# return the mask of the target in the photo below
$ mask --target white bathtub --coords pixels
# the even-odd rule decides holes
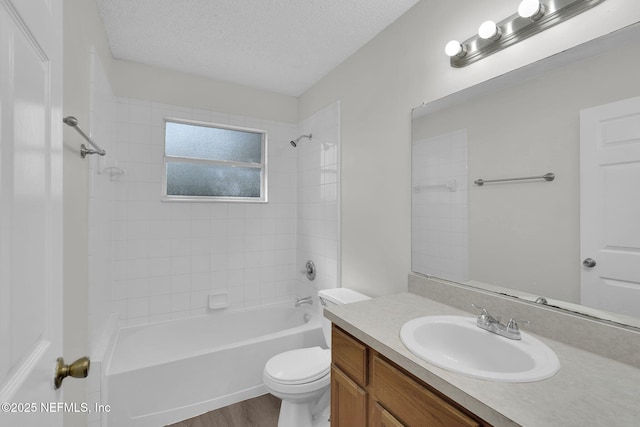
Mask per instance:
[[[186,319],[120,329],[110,359],[106,365],[103,387],[104,403],[110,405],[110,411],[105,418],[109,427],[157,427],[183,420],[218,408],[267,393],[262,382],[262,370],[268,359],[274,355],[290,349],[324,345],[318,307],[293,308],[291,303],[246,310],[233,310]],[[309,322],[304,322],[304,314],[309,315]]]

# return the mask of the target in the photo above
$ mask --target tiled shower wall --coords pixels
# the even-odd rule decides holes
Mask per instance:
[[[298,238],[297,264],[300,271],[308,259],[314,261],[317,271],[316,280],[309,282],[303,274],[298,275],[303,286],[300,292],[310,295],[315,290],[340,287],[339,242],[339,215],[340,127],[340,105],[339,101],[332,104],[303,121],[299,125],[300,134],[312,135],[312,140],[304,139],[298,143],[298,186],[297,190],[298,210]]]
[[[418,272],[452,280],[463,281],[468,280],[469,261],[468,228],[467,130],[457,131],[418,141],[414,141],[412,159],[412,271]]]
[[[296,292],[296,178],[297,172],[296,153],[287,141],[296,137],[297,128],[295,124],[280,123],[118,97],[116,110],[115,155],[126,174],[116,181],[113,224],[113,304],[124,324],[131,325],[207,313],[208,296],[211,292],[227,294],[230,308],[262,305],[293,299]],[[269,203],[206,203],[162,202],[163,141],[165,117],[200,121],[268,130]]]

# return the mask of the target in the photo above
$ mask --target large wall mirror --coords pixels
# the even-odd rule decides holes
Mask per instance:
[[[413,110],[412,121],[412,270],[417,273],[479,287],[535,301],[543,296],[550,305],[640,328],[640,23],[629,27],[529,66]],[[512,178],[540,177],[553,172],[555,179],[508,180]],[[601,245],[591,252],[583,246],[593,241]],[[477,179],[505,181],[476,184]]]

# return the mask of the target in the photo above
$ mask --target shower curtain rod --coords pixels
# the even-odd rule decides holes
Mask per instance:
[[[73,116],[68,116],[63,118],[63,122],[69,126],[74,128],[94,149],[89,149],[82,143],[81,148],[80,154],[83,159],[87,155],[97,154],[103,157],[106,153],[106,151],[98,146],[89,136],[78,127],[78,120]]]

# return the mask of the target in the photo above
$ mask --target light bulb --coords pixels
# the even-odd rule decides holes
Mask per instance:
[[[545,9],[544,5],[538,0],[522,0],[518,8],[518,13],[520,17],[524,18],[528,18],[534,21],[539,20],[544,15]]]
[[[466,53],[466,49],[461,43],[456,40],[451,40],[446,44],[445,48],[445,52],[447,56],[452,57],[461,57],[465,55]]]
[[[494,21],[485,21],[479,26],[478,34],[482,39],[497,40],[501,37],[501,32],[499,28]]]

